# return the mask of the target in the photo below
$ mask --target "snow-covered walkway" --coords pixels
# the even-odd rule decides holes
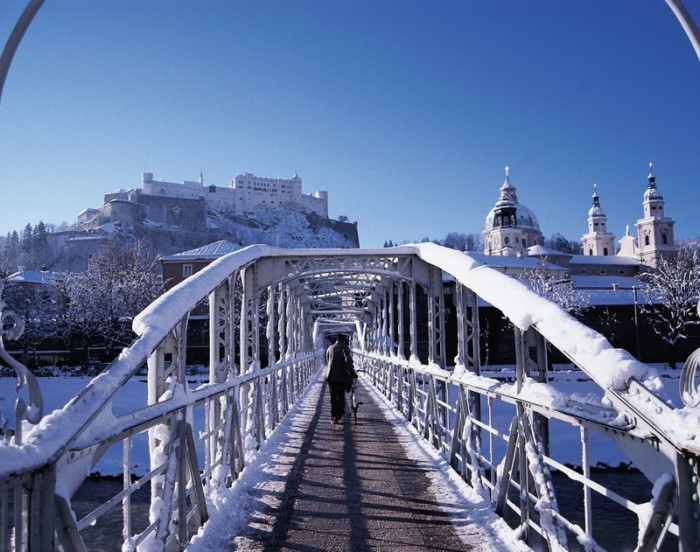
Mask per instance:
[[[347,415],[343,425],[331,426],[327,388],[320,379],[311,385],[304,398],[286,418],[252,464],[248,466],[232,489],[212,499],[209,521],[187,550],[322,550],[326,551],[375,550],[464,550],[487,551],[529,550],[524,544],[514,539],[511,531],[474,492],[461,481],[438,456],[423,446],[415,431],[364,383],[360,383],[360,398],[364,403],[360,408],[356,426]]]

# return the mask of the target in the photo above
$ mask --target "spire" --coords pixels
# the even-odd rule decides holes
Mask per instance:
[[[511,185],[509,177],[510,168],[507,164],[505,167],[505,179],[503,185],[503,187],[510,187]]]
[[[500,189],[500,201],[509,201],[517,204],[516,188],[511,184],[509,176],[510,171],[510,167],[506,165],[505,170],[505,179]]]
[[[648,177],[648,184],[643,196],[645,203],[650,201],[659,202],[663,203],[663,197],[657,188],[655,175],[653,173],[653,163],[649,162],[649,167],[650,171]],[[651,216],[653,213],[645,213],[645,217]]]
[[[204,183],[203,174],[201,170],[200,169],[199,182],[199,183],[203,185]]]
[[[593,185],[592,206],[588,213],[589,217],[605,217],[605,214],[600,205],[600,198],[597,192],[597,185],[595,182]]]

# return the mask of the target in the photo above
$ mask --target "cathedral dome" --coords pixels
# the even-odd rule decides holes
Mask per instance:
[[[484,224],[484,230],[486,231],[505,226],[509,226],[521,228],[528,228],[540,230],[539,223],[534,213],[527,207],[518,203],[514,203],[515,215],[515,222],[513,225],[513,219],[504,222],[502,213],[502,209],[497,206],[490,211],[486,217]]]
[[[517,198],[516,189],[510,182],[509,177],[509,170],[507,166],[505,180],[500,189],[500,196],[494,207],[486,216],[483,230],[487,232],[493,229],[507,227],[540,230],[539,223],[534,213],[527,207],[519,203]]]

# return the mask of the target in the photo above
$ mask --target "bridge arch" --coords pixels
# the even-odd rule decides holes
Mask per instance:
[[[475,261],[467,254],[428,243],[376,250],[290,250],[255,245],[227,255],[163,295],[133,320],[137,338],[104,373],[97,377],[67,406],[46,416],[21,439],[8,439],[0,450],[0,478],[5,504],[25,504],[27,514],[3,514],[4,539],[34,546],[84,548],[81,531],[100,516],[108,505],[77,521],[70,502],[74,492],[111,445],[124,447],[124,490],[108,506],[123,505],[125,542],[154,544],[165,549],[183,545],[208,516],[206,494],[231,485],[322,367],[324,330],[352,332],[357,361],[365,376],[499,513],[515,512],[528,539],[540,539],[552,550],[566,548],[567,538],[592,543],[590,493],[603,492],[633,510],[641,519],[640,546],[654,546],[670,532],[676,534],[681,550],[695,549],[699,539],[698,435],[689,435],[677,421],[697,419],[697,408],[673,409],[658,396],[659,380],[650,369],[519,282]],[[587,441],[590,432],[600,432],[611,438],[660,489],[658,497],[649,504],[635,505],[594,483],[587,471]],[[516,348],[515,378],[511,383],[482,375],[478,310],[483,303],[497,308],[513,324]],[[595,405],[553,392],[548,385],[547,346],[553,346],[602,388],[604,398]],[[190,317],[208,318],[209,350],[209,383],[193,388],[187,381],[187,339]],[[583,528],[561,516],[549,474],[553,468],[582,483],[586,502]],[[566,423],[582,433],[582,474],[553,458],[548,428],[551,423]],[[124,384],[147,365],[148,406],[125,413],[114,413],[112,406]],[[131,493],[149,481],[152,505],[148,528],[134,531],[128,512]],[[128,455],[139,435],[146,436],[151,459],[148,473],[133,480]],[[507,405],[511,412],[508,427],[500,427],[493,414],[496,403]],[[447,358],[447,333],[456,346],[455,358]],[[69,428],[56,439],[56,428]],[[446,321],[448,295],[451,321]]]

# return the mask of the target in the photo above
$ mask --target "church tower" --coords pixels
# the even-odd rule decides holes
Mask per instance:
[[[597,193],[597,185],[594,183],[593,200],[593,204],[588,213],[588,233],[584,234],[581,239],[584,255],[608,256],[615,254],[614,245],[614,234],[607,232],[607,218],[600,205],[600,199]]]
[[[648,183],[643,198],[643,218],[638,220],[635,225],[637,229],[639,261],[648,266],[655,266],[657,257],[670,257],[677,252],[674,236],[674,229],[675,221],[665,215],[665,203],[662,195],[657,188],[656,179],[653,173],[653,166],[650,162],[650,172],[648,176]]]
[[[484,240],[484,250],[485,254],[502,256],[515,255],[526,251],[528,247],[542,244],[542,236],[537,219],[532,211],[518,202],[516,188],[511,184],[509,176],[509,166],[505,170],[506,175],[505,180],[499,191],[499,198],[494,207],[486,217],[483,230]]]

